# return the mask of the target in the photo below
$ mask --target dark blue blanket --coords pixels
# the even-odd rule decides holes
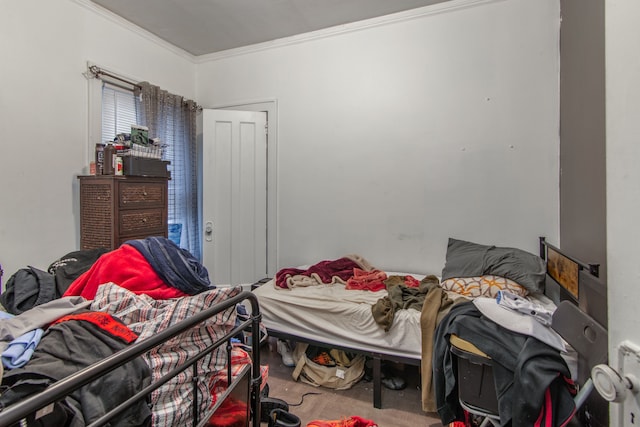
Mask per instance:
[[[179,247],[172,241],[163,237],[149,237],[144,239],[132,240],[126,241],[125,244],[131,245],[141,253],[147,260],[156,273],[169,285],[174,287],[190,295],[194,295],[215,288],[210,282],[207,269],[188,251]]]

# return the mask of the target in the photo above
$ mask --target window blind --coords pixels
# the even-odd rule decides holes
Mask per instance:
[[[113,141],[116,135],[120,133],[131,133],[131,124],[137,124],[135,99],[133,91],[127,90],[104,82],[102,89],[102,141]]]

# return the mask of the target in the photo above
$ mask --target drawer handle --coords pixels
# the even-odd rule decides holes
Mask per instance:
[[[145,223],[147,222],[147,218],[146,217],[142,219],[142,222]]]
[[[143,192],[143,196],[147,196],[149,194],[146,192],[147,191]]]

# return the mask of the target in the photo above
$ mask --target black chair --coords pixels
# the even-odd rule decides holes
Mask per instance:
[[[480,426],[485,427],[489,425],[500,426],[500,420],[492,370],[492,361],[490,357],[478,349],[475,345],[452,334],[450,338],[450,351],[455,356],[457,368],[458,395],[460,404],[463,409],[482,420]],[[592,318],[581,310],[574,304],[568,301],[562,301],[553,314],[552,327],[577,353],[579,363],[585,363],[589,373],[595,365],[607,362],[608,342],[607,330]],[[583,383],[574,399],[577,408],[581,408],[594,387],[590,376]]]

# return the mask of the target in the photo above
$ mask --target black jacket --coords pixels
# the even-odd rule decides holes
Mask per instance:
[[[533,426],[541,419],[550,419],[550,425],[559,426],[567,422],[575,412],[572,384],[568,367],[558,351],[534,338],[509,331],[483,316],[473,303],[469,302],[457,305],[444,317],[438,326],[434,335],[433,374],[438,412],[444,426],[456,420],[464,420],[462,409],[459,404],[457,387],[465,387],[456,383],[456,372],[455,359],[450,352],[449,336],[453,334],[472,343],[492,358],[492,370],[497,391],[501,425],[522,427]]]
[[[107,314],[85,311],[70,316],[78,316],[95,313],[99,321],[93,323],[83,320],[67,320],[49,327],[35,350],[31,360],[24,367],[5,372],[2,382],[3,388],[8,387],[0,396],[0,409],[4,408],[44,389],[51,384],[111,355],[127,346],[123,338],[112,332],[124,328],[136,337],[123,323]],[[150,369],[140,357],[107,373],[103,376],[77,390],[55,405],[51,413],[36,420],[30,419],[29,426],[83,426],[96,420],[106,412],[137,392],[150,383],[151,375]],[[150,423],[151,413],[146,400],[142,399],[111,422],[110,426],[144,426]],[[111,328],[95,326],[101,320],[104,325],[115,325]],[[107,315],[112,319],[104,319]]]

